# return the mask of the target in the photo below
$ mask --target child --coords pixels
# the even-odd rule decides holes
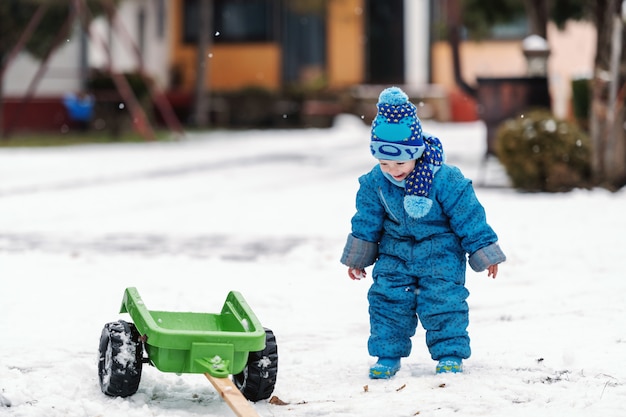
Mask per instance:
[[[370,369],[369,376],[374,379],[391,378],[400,368],[400,358],[409,356],[411,349],[411,338],[415,333],[418,317],[426,331],[426,342],[432,358],[437,361],[436,373],[462,372],[462,360],[470,356],[470,341],[466,330],[468,325],[468,291],[465,287],[466,253],[473,270],[479,272],[486,269],[490,277],[496,278],[499,264],[506,259],[497,242],[497,236],[486,221],[485,211],[477,199],[470,181],[464,177],[458,168],[445,164],[442,146],[438,139],[422,131],[415,107],[401,89],[393,86],[381,92],[377,106],[378,112],[371,129],[371,152],[380,163],[368,173],[359,178],[360,188],[356,197],[357,212],[352,219],[352,232],[349,236],[341,259],[352,279],[365,278],[365,267],[374,264],[372,285],[368,293],[370,320],[369,354],[379,359]]]

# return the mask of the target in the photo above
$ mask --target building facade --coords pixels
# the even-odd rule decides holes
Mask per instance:
[[[307,93],[352,91],[359,86],[375,86],[370,90],[360,89],[369,98],[380,86],[396,84],[440,99],[442,94],[452,108],[455,100],[468,100],[460,96],[452,74],[451,55],[447,42],[433,38],[435,18],[441,3],[431,0],[213,0],[209,27],[201,26],[199,9],[201,0],[123,0],[113,23],[100,19],[93,22],[87,40],[77,26],[72,37],[52,57],[35,93],[38,98],[55,97],[84,88],[86,67],[125,72],[139,71],[147,73],[162,90],[176,93],[190,102],[197,76],[197,45],[201,27],[210,30],[210,44],[205,52],[208,59],[202,75],[207,91],[213,94],[231,93],[253,88],[275,93],[293,90]],[[589,24],[569,24],[565,32],[550,28],[550,44],[549,77],[555,112],[561,116],[567,116],[571,92],[570,82],[573,77],[589,75],[593,67],[595,31]],[[470,85],[477,77],[524,75],[527,66],[521,51],[522,38],[461,43],[462,75]],[[16,99],[25,94],[38,68],[38,62],[23,53],[8,67],[3,87],[7,98]],[[455,110],[446,115],[438,111],[440,119],[456,120]],[[576,65],[572,65],[569,51],[576,49]]]

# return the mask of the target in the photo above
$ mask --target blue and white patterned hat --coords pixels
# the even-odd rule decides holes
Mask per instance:
[[[421,218],[429,212],[433,202],[428,198],[435,173],[443,163],[443,148],[438,138],[423,133],[421,123],[418,117],[415,105],[410,102],[406,93],[397,87],[391,87],[386,89],[381,93],[377,104],[378,112],[372,123],[370,148],[373,156],[380,160],[405,161],[416,160],[416,166],[404,181],[405,192],[404,207],[409,216],[416,218]]]
[[[377,104],[378,112],[372,123],[371,136],[371,152],[375,158],[387,160],[402,161],[417,159],[422,155],[425,147],[422,138],[422,129],[415,105],[409,101],[408,97],[399,87],[391,87],[382,91]]]

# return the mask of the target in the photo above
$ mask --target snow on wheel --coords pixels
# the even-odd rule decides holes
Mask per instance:
[[[261,351],[249,353],[247,364],[242,372],[233,376],[233,381],[235,385],[243,394],[247,399],[254,402],[269,398],[274,390],[277,376],[278,362],[278,353],[276,340],[272,331],[266,328],[266,347]]]
[[[105,395],[125,397],[132,395],[136,392],[139,386],[142,370],[143,348],[139,333],[134,324],[119,319],[119,321],[105,324],[100,338],[98,371],[101,390]]]

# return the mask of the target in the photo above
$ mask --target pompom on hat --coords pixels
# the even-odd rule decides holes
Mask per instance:
[[[406,93],[397,87],[390,87],[381,92],[377,106],[377,115],[372,123],[370,148],[373,156],[380,160],[405,161],[416,160],[416,166],[404,181],[405,192],[404,207],[409,216],[416,218],[421,218],[429,212],[433,202],[428,197],[431,188],[434,175],[443,162],[443,149],[439,139],[423,133],[421,123],[418,117],[415,105],[410,102]]]

